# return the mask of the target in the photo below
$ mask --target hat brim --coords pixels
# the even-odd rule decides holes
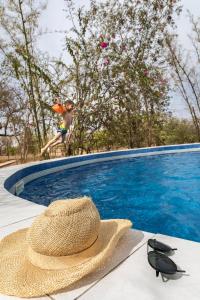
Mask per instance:
[[[4,238],[0,243],[0,293],[10,295],[21,297],[37,297],[52,293],[61,289],[66,288],[79,280],[88,274],[103,266],[114,250],[119,240],[132,224],[129,220],[121,220],[117,219],[115,220],[101,221],[100,229],[98,237],[98,247],[94,247],[95,251],[88,259],[78,263],[77,265],[69,266],[66,263],[66,268],[62,269],[50,270],[40,268],[32,264],[27,257],[28,249],[28,245],[26,239],[26,234],[28,229],[23,229],[13,233]]]

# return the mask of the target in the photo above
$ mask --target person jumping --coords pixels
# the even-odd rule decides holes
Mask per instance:
[[[63,119],[60,125],[58,126],[57,133],[54,137],[54,138],[49,141],[41,150],[41,155],[45,155],[45,152],[50,152],[51,148],[55,147],[57,145],[65,142],[69,143],[72,135],[73,127],[73,120],[74,102],[70,100],[67,100],[64,104],[64,105],[57,103],[52,106],[53,111],[57,113],[61,114]]]

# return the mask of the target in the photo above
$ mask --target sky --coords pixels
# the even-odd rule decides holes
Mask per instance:
[[[66,18],[66,12],[64,11],[66,7],[66,1],[62,0],[52,1],[54,0],[49,0],[47,8],[42,14],[40,20],[40,27],[45,28],[52,33],[45,34],[41,36],[38,43],[38,47],[43,51],[47,52],[52,56],[59,57],[64,49],[64,33],[59,33],[54,31],[64,31],[70,29],[70,24]],[[191,32],[191,27],[187,15],[188,9],[195,17],[200,16],[199,4],[199,0],[182,0],[181,3],[183,7],[183,11],[181,16],[177,17],[176,21],[177,25],[177,32],[179,37],[179,41],[184,49],[190,50],[191,48],[190,41],[188,36]],[[180,96],[175,94],[172,97],[170,108],[173,114],[181,118],[190,118],[187,107],[184,104]],[[76,6],[89,6],[89,0],[75,0]],[[67,60],[64,56],[63,58]]]

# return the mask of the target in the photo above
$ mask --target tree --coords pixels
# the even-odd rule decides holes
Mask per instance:
[[[193,143],[197,141],[197,136],[194,124],[193,124],[192,120],[181,120],[177,118],[173,117],[174,118],[168,118],[165,120],[163,129],[160,132],[160,140],[163,142],[161,143],[166,145],[170,144],[176,144]]]
[[[59,119],[52,115],[51,106],[56,96],[66,99],[73,99],[76,104],[76,120],[73,147],[74,154],[104,149],[135,147],[159,145],[165,142],[162,138],[161,134],[166,123],[164,119],[169,118],[169,79],[167,75],[169,68],[168,60],[165,56],[166,41],[171,41],[171,29],[175,27],[174,18],[175,14],[180,13],[179,0],[148,0],[138,1],[124,0],[98,1],[92,0],[88,9],[80,8],[76,10],[73,1],[66,0],[67,18],[71,21],[72,27],[65,36],[66,48],[66,54],[72,58],[67,65],[62,58],[58,59],[52,58],[38,50],[36,44],[40,30],[38,24],[39,17],[45,6],[45,1],[38,5],[38,0],[10,0],[0,6],[1,18],[0,22],[4,32],[4,38],[0,42],[0,59],[1,69],[0,78],[2,82],[8,82],[6,89],[18,92],[14,96],[16,108],[20,107],[22,112],[12,114],[7,127],[12,126],[24,159],[30,150],[30,144],[38,144],[30,151],[37,152],[53,132],[53,127]],[[5,114],[8,107],[3,108]]]
[[[189,15],[192,26],[192,35],[190,36],[192,48],[193,48],[191,54],[189,52],[183,51],[182,47],[178,45],[177,39],[176,35],[170,37],[166,37],[166,44],[168,48],[168,61],[171,68],[171,73],[175,88],[176,91],[178,91],[183,100],[186,104],[191,115],[192,120],[196,130],[198,141],[200,141],[200,88],[199,83],[200,75],[199,71],[200,61],[200,27],[199,20],[195,20],[193,16]]]
[[[73,89],[78,103],[78,116],[76,136],[77,147],[83,149],[86,141],[92,143],[95,132],[106,129],[113,137],[122,133],[126,146],[132,147],[144,145],[151,145],[157,142],[157,127],[162,126],[164,114],[167,110],[169,102],[167,78],[164,73],[165,63],[163,56],[164,38],[174,24],[173,17],[175,11],[179,12],[178,1],[128,1],[120,1],[114,0],[101,3],[91,0],[91,6],[86,12],[82,7],[76,11],[72,1],[67,1],[68,16],[71,20],[73,26],[70,34],[66,36],[67,49],[72,58],[72,63],[70,67],[71,75],[74,79]]]

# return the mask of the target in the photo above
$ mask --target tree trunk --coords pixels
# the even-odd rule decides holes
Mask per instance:
[[[33,109],[36,126],[37,133],[38,139],[38,143],[40,149],[42,144],[41,138],[41,135],[39,126],[39,122],[37,114],[37,106],[34,93],[33,78],[33,76],[31,64],[31,55],[29,49],[29,43],[26,29],[22,6],[23,2],[22,0],[18,0],[20,13],[22,23],[23,33],[25,41],[25,45],[27,58],[27,63],[29,76],[30,92],[31,97],[30,102],[32,109]]]

